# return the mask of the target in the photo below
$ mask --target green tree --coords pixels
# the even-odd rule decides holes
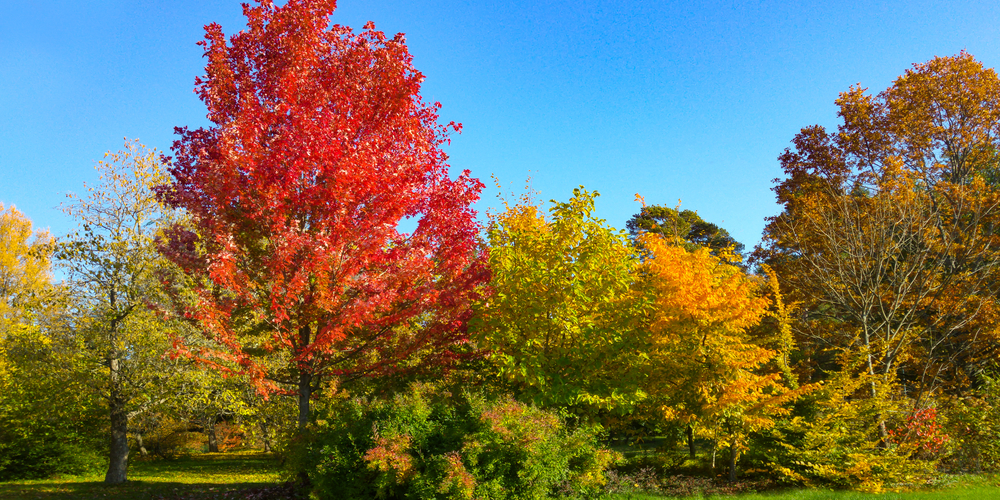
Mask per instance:
[[[79,361],[80,341],[67,334],[65,300],[61,288],[52,284],[50,259],[51,239],[46,233],[33,231],[31,221],[13,207],[5,209],[0,204],[0,480],[44,477],[57,473],[80,473],[93,466],[99,446],[91,437],[93,428],[103,425],[92,386],[93,374]]]
[[[696,211],[686,210],[682,211],[678,208],[671,208],[660,205],[642,206],[641,211],[630,218],[626,225],[632,238],[637,241],[641,234],[654,234],[663,236],[669,239],[679,238],[683,241],[683,245],[690,250],[700,247],[707,247],[715,254],[724,249],[728,249],[736,254],[740,254],[745,246],[731,237],[727,230],[702,219]]]

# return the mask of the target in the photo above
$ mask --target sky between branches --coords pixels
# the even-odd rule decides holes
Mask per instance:
[[[1000,4],[993,2],[681,2],[577,0],[533,2],[341,0],[333,21],[359,29],[369,19],[388,34],[404,32],[416,65],[427,77],[422,93],[425,100],[442,102],[441,120],[462,122],[464,129],[446,149],[453,169],[469,169],[488,185],[478,210],[499,206],[489,174],[495,174],[508,190],[519,192],[529,175],[541,199],[567,200],[577,184],[601,192],[597,213],[619,229],[639,208],[633,197],[638,192],[649,203],[695,209],[706,220],[720,224],[750,248],[759,240],[765,217],[777,213],[770,181],[780,174],[776,158],[800,128],[813,124],[836,127],[836,95],[858,82],[878,93],[914,63],[966,50],[990,68],[1000,63]],[[125,136],[169,153],[174,126],[205,127],[205,108],[192,91],[194,78],[205,68],[199,41],[205,24],[218,21],[227,35],[242,30],[244,20],[237,0],[93,0],[85,2],[58,0],[43,2],[5,2],[0,27],[0,203],[14,204],[39,226],[61,236],[75,227],[57,208],[68,192],[82,192],[84,182],[96,182],[93,164],[105,151],[121,149]]]

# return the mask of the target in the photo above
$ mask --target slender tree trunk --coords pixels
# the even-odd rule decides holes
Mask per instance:
[[[142,434],[140,431],[135,433],[137,444],[139,450],[141,455],[145,456],[149,455],[147,449],[144,447]]]
[[[717,440],[713,440],[712,444],[711,467],[711,476],[714,481],[716,474],[716,461],[718,446]]]
[[[687,443],[689,450],[689,457],[692,459],[696,458],[696,452],[693,433],[693,428],[690,424],[686,429],[687,439]]]
[[[870,394],[873,401],[877,399],[877,389],[875,381],[875,373],[874,364],[871,351],[870,335],[866,327],[864,333],[864,339],[866,350],[866,363],[868,372],[871,379],[869,386],[870,390]],[[888,447],[888,433],[883,415],[879,413],[876,417],[881,439],[877,447],[884,449]]]
[[[737,448],[734,444],[730,446],[729,469],[729,483],[734,483],[736,480],[736,464],[738,456]]]
[[[299,411],[298,420],[298,428],[300,431],[304,430],[309,422],[310,410],[309,405],[311,394],[311,386],[312,378],[311,374],[305,366],[305,362],[300,362],[299,369],[298,392],[298,407]],[[302,349],[309,345],[311,332],[309,325],[301,327],[300,332],[299,347]]]
[[[266,453],[271,452],[271,445],[269,435],[269,427],[266,421],[261,421],[260,424],[263,440],[263,451]]]
[[[303,371],[299,373],[298,392],[298,408],[299,412],[298,419],[298,427],[300,431],[304,430],[309,422],[310,410],[311,382],[311,375],[307,372]]]
[[[129,450],[127,435],[128,427],[128,417],[125,406],[120,369],[120,361],[117,357],[109,359],[110,375],[109,408],[110,412],[111,428],[110,457],[108,470],[105,479],[105,484],[121,484],[127,480],[127,473]]]
[[[299,411],[298,420],[298,429],[300,434],[303,434],[310,420],[310,404],[312,375],[304,362],[300,362],[299,367],[298,394],[298,407]],[[299,345],[299,349],[304,349],[309,345],[311,332],[309,325],[300,328]],[[308,473],[303,469],[298,472],[299,481],[304,488],[308,488],[311,483]]]
[[[205,419],[205,430],[208,440],[208,451],[211,453],[215,453],[219,452],[217,437],[215,429],[216,415],[213,414]]]

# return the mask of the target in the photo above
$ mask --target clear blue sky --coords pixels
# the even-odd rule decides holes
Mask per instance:
[[[990,68],[999,63],[1000,2],[621,2],[578,0],[540,2],[342,0],[333,21],[359,29],[369,19],[387,33],[405,32],[416,66],[426,75],[424,99],[443,103],[442,120],[463,122],[464,130],[447,149],[453,169],[469,169],[489,186],[478,209],[497,205],[490,174],[517,190],[529,174],[542,199],[567,199],[576,185],[599,190],[598,213],[619,229],[638,208],[633,196],[640,192],[649,203],[675,205],[678,199],[749,246],[758,242],[765,217],[777,213],[770,182],[781,173],[775,160],[800,128],[814,123],[835,127],[836,95],[856,82],[880,92],[913,63],[966,50]],[[112,0],[18,2],[7,0],[0,14],[0,203],[14,204],[40,226],[60,236],[75,226],[57,208],[67,192],[81,192],[83,183],[95,181],[93,163],[107,151],[121,148],[124,136],[169,152],[174,126],[206,126],[204,107],[192,92],[194,78],[204,71],[199,42],[205,24],[218,21],[228,35],[244,27],[239,3],[234,0]]]

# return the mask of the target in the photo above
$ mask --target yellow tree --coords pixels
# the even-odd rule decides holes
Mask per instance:
[[[166,182],[166,175],[157,152],[134,142],[126,142],[124,149],[116,153],[109,153],[96,166],[101,182],[96,186],[88,187],[85,196],[72,195],[65,211],[79,221],[80,230],[58,245],[57,255],[68,272],[70,285],[79,301],[80,315],[76,323],[77,335],[87,339],[87,354],[93,363],[103,369],[107,375],[102,391],[108,405],[111,423],[110,460],[105,482],[115,484],[126,481],[129,451],[128,440],[128,421],[166,398],[167,383],[179,362],[165,359],[163,354],[170,347],[169,326],[159,319],[150,306],[162,292],[158,273],[168,265],[158,252],[154,243],[164,212],[150,189]]]
[[[47,232],[34,231],[31,222],[13,206],[5,208],[0,202],[0,332],[6,330],[13,324],[24,320],[25,311],[33,304],[37,304],[51,288],[51,271],[47,247],[52,241]]]
[[[13,207],[5,208],[0,204],[0,480],[46,477],[58,473],[81,473],[97,460],[96,451],[100,446],[90,437],[92,429],[102,423],[92,384],[91,372],[78,361],[82,343],[71,335],[65,335],[65,297],[60,287],[52,284],[50,266],[51,239],[46,232],[33,230],[31,221]]]
[[[596,193],[579,188],[568,202],[555,202],[547,219],[535,204],[527,202],[507,207],[507,211],[492,217],[488,233],[492,274],[489,298],[479,304],[472,327],[480,346],[490,351],[490,358],[503,377],[541,405],[573,407],[583,413],[626,408],[645,397],[642,387],[647,337],[645,330],[647,303],[644,295],[636,286],[637,255],[623,232],[615,230],[593,214]]]
[[[655,288],[655,310],[651,327],[652,335],[650,390],[660,400],[665,418],[691,424],[696,433],[730,449],[730,481],[735,480],[737,458],[747,446],[749,433],[773,426],[773,415],[788,413],[783,404],[810,388],[789,391],[782,382],[782,371],[768,370],[781,352],[765,347],[751,332],[769,312],[772,304],[768,289],[776,284],[745,274],[733,252],[720,251],[717,257],[707,247],[687,251],[679,239],[668,240],[658,235],[646,234],[641,244],[653,255],[645,264]]]
[[[0,380],[6,380],[12,371],[8,354],[11,345],[16,343],[15,336],[32,327],[36,309],[43,305],[45,298],[52,295],[51,266],[48,255],[51,239],[48,233],[34,230],[31,221],[13,206],[6,207],[0,202]]]
[[[30,220],[13,206],[6,207],[0,202],[0,388],[8,389],[9,379],[13,369],[8,353],[17,333],[29,327],[32,322],[33,306],[38,304],[38,299],[51,288],[51,269],[47,248],[51,240],[47,233],[34,231]]]

